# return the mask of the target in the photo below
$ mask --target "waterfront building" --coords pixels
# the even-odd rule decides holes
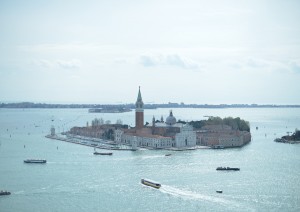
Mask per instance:
[[[213,147],[217,146],[228,147],[240,147],[246,144],[251,141],[251,133],[247,131],[245,131],[233,130],[231,126],[225,125],[209,125],[202,127],[201,130],[197,131],[197,145],[209,146]]]
[[[125,144],[134,146],[139,147],[143,147],[156,149],[165,148],[188,148],[196,146],[196,132],[194,131],[192,126],[186,125],[180,123],[176,123],[176,119],[171,111],[165,122],[163,122],[163,117],[161,117],[161,121],[156,122],[153,116],[152,122],[152,126],[144,126],[144,111],[142,98],[140,89],[139,87],[138,95],[136,103],[136,112],[135,116],[136,124],[135,128],[127,129],[119,129],[115,130],[115,142],[119,144]]]
[[[232,129],[232,127],[227,125],[207,125],[195,131],[193,127],[188,124],[178,123],[171,109],[168,117],[164,120],[162,115],[159,122],[153,115],[152,124],[144,125],[144,104],[142,98],[140,87],[139,86],[138,94],[135,106],[136,106],[135,113],[135,127],[128,129],[128,125],[116,124],[103,124],[103,120],[94,119],[91,126],[87,125],[86,127],[72,127],[66,135],[75,136],[80,136],[113,140],[118,144],[123,144],[130,145],[134,149],[141,147],[156,149],[173,148],[181,149],[192,148],[197,146],[224,147],[239,147],[251,141],[251,134],[247,131],[240,131],[237,129]],[[55,136],[55,129],[51,128],[51,135]]]

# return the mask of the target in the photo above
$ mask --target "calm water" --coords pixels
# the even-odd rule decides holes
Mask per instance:
[[[51,125],[55,126],[58,131],[62,132],[73,126],[83,126],[89,121],[96,117],[114,122],[118,119],[122,119],[124,123],[134,124],[134,112],[119,114],[89,114],[86,109],[0,109],[0,189],[12,191],[12,195],[0,197],[0,212],[13,211],[128,211],[268,211],[300,211],[300,145],[281,144],[273,142],[274,138],[283,135],[300,127],[300,109],[279,108],[281,109],[173,109],[175,118],[184,120],[201,119],[206,115],[211,115],[223,117],[232,116],[238,116],[251,122],[252,143],[238,149],[212,150],[203,150],[180,152],[171,152],[172,156],[164,157],[167,151],[145,151],[130,152],[114,151],[112,156],[93,156],[93,148],[47,139],[43,136],[49,133]],[[145,121],[151,122],[153,114],[158,119],[163,115],[168,116],[168,109],[145,110]],[[158,190],[140,185],[140,178],[148,178],[162,183],[162,188]],[[25,158],[47,158],[47,164],[23,164]],[[241,167],[241,172],[218,172],[214,169],[219,166]],[[215,190],[223,190],[223,194],[217,194]]]

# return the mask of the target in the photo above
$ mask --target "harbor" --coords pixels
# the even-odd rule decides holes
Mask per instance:
[[[91,147],[97,149],[113,150],[124,151],[136,151],[129,146],[123,145],[118,145],[114,142],[101,139],[92,138],[80,136],[72,136],[60,134],[61,135],[50,135],[44,136],[47,138],[62,141],[75,144]]]

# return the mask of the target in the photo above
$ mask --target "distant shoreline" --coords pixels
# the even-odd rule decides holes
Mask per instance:
[[[40,103],[24,102],[19,103],[0,103],[0,108],[18,108],[22,109],[29,108],[54,108],[61,109],[65,108],[74,109],[84,108],[86,109],[101,108],[107,110],[121,109],[124,110],[131,110],[135,109],[135,104],[131,103],[132,104],[52,104]],[[265,104],[260,105],[258,104],[198,104],[168,103],[165,104],[145,104],[144,107],[146,109],[169,108],[218,108],[216,109],[223,108],[300,108],[300,105],[287,105]]]

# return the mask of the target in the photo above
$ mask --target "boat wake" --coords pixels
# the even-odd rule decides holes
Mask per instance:
[[[162,185],[160,189],[159,190],[164,193],[177,197],[185,199],[207,201],[224,205],[228,206],[229,205],[235,205],[237,204],[229,200],[227,200],[223,198],[212,196],[202,194],[193,192],[193,191],[179,189],[171,186],[166,185]]]
[[[23,190],[14,192],[12,193],[17,195],[20,194],[24,194],[25,192],[26,191]]]
[[[166,156],[164,155],[152,155],[150,156],[142,156],[141,159],[143,160],[147,159],[151,159],[162,158]]]

